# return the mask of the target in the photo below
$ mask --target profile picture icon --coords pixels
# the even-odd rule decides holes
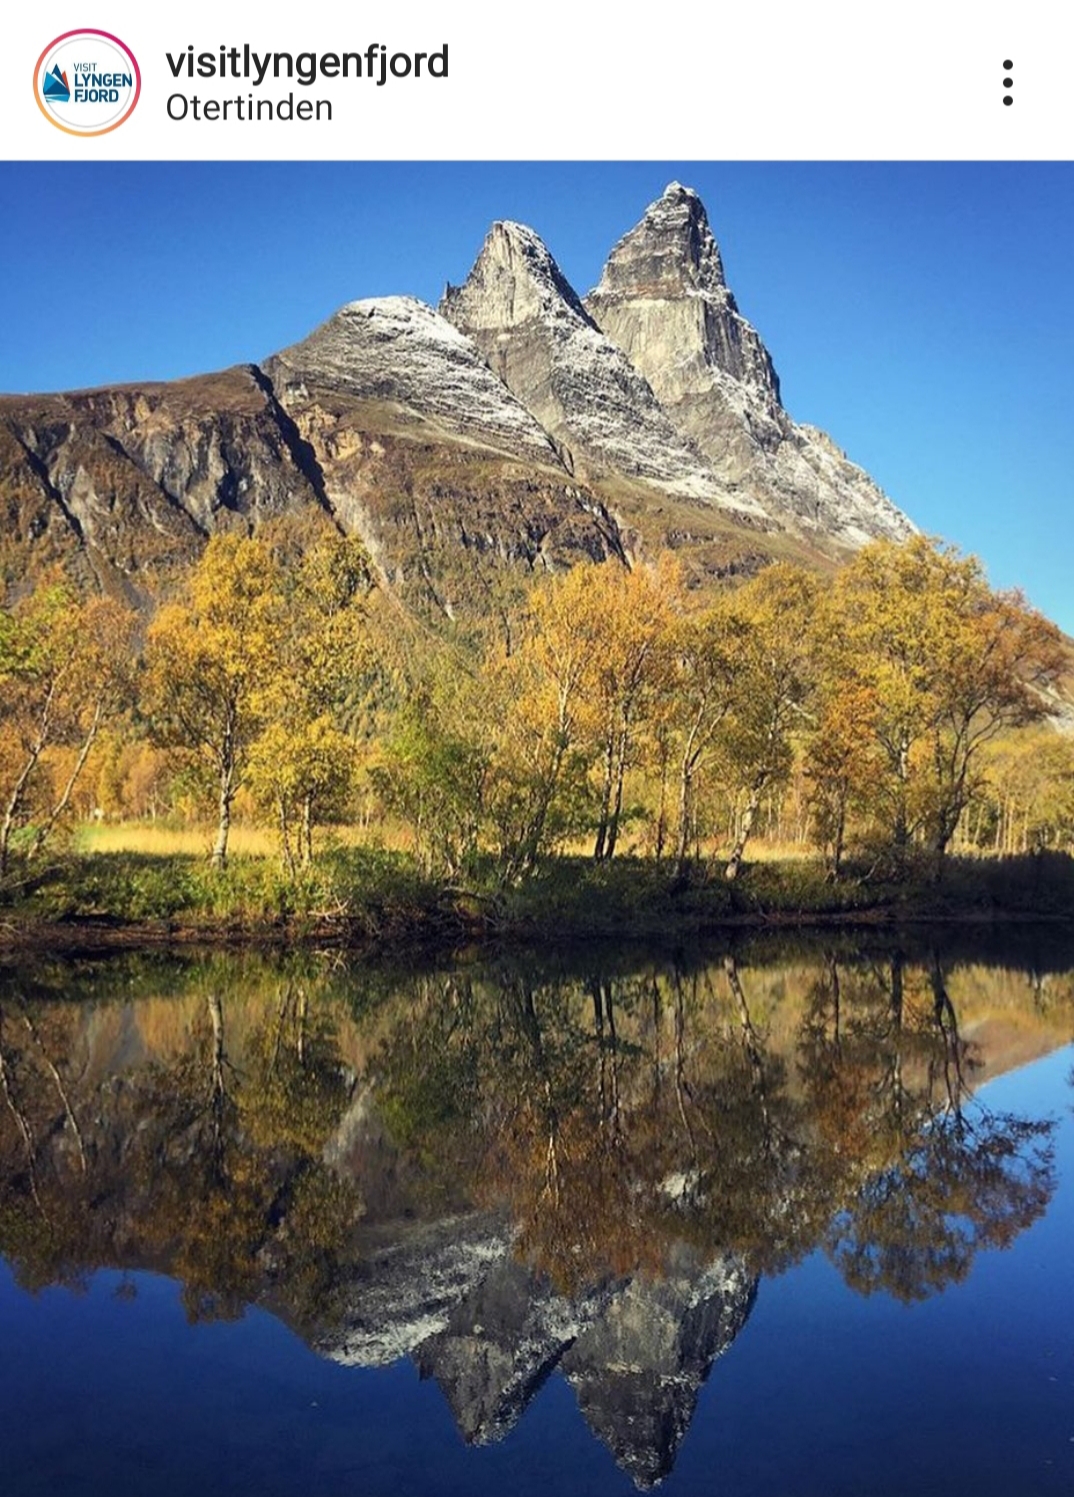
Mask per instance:
[[[87,136],[103,135],[117,128],[129,118],[139,99],[141,84],[140,69],[131,49],[115,35],[92,28],[65,32],[47,45],[38,59],[34,70],[34,92],[38,107],[51,124],[69,134]]]

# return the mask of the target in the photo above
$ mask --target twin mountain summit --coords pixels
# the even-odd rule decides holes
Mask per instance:
[[[0,510],[10,565],[29,574],[60,562],[89,585],[144,603],[166,589],[216,531],[253,529],[284,514],[306,514],[362,537],[385,583],[421,612],[454,618],[487,608],[492,582],[590,558],[633,561],[672,547],[699,585],[784,557],[824,567],[877,536],[898,539],[913,533],[912,523],[821,430],[794,422],[782,405],[776,370],[759,334],[739,312],[697,193],[673,183],[612,250],[597,288],[580,298],[536,233],[514,222],[495,222],[464,285],[447,287],[438,310],[408,295],[352,301],[302,341],[260,362],[172,382],[0,399]]]

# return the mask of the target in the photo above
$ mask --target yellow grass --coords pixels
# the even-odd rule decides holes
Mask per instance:
[[[814,860],[818,857],[818,848],[807,843],[783,842],[758,837],[750,840],[747,845],[746,854],[747,861],[758,862],[780,862]]]
[[[180,854],[209,857],[216,832],[210,827],[167,828],[156,824],[134,823],[83,825],[76,834],[75,845],[80,852],[107,853],[137,853],[161,856]],[[248,856],[270,856],[277,854],[277,842],[265,828],[232,826],[229,839],[229,855]]]
[[[125,822],[121,823],[85,823],[75,833],[75,848],[82,853],[129,853],[159,856],[184,855],[208,858],[215,839],[215,826],[167,827],[156,823]],[[412,848],[413,838],[407,829],[393,825],[378,825],[374,834],[365,834],[360,827],[339,826],[315,831],[315,851],[331,844],[350,846],[374,845],[392,850]],[[279,840],[275,833],[267,828],[232,823],[228,846],[229,857],[279,857]]]
[[[757,836],[749,840],[746,851],[746,862],[780,862],[816,860],[819,855],[818,849],[808,843],[782,842]],[[620,837],[616,857],[652,856],[651,838],[637,837],[632,828]],[[725,838],[718,843],[710,839],[702,839],[700,847],[701,858],[716,861],[729,858],[732,844]],[[573,856],[584,857],[592,853],[594,839],[592,833],[583,838],[570,839],[561,850]],[[665,857],[671,856],[673,839],[669,839],[669,843],[665,850]],[[691,857],[694,850],[691,843]]]
[[[180,855],[209,858],[216,832],[213,826],[166,827],[156,823],[132,822],[126,823],[84,823],[75,834],[75,847],[80,853],[133,853],[159,856]],[[315,832],[316,847],[323,849],[327,843],[348,846],[374,845],[394,851],[413,851],[413,835],[407,827],[391,822],[378,824],[373,834],[364,833],[360,827],[341,826]],[[279,841],[271,829],[233,823],[229,840],[229,856],[279,857]],[[747,847],[747,859],[754,862],[793,861],[817,857],[816,849],[804,844],[782,843],[754,837]],[[565,850],[580,857],[592,852],[592,836],[572,842]],[[730,847],[707,842],[702,845],[702,853],[711,858],[729,855]],[[620,854],[628,856],[643,851],[630,834],[620,843]]]

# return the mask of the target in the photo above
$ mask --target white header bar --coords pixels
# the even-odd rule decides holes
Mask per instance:
[[[418,3],[342,8],[311,0],[275,11],[195,0],[151,12],[142,0],[94,0],[94,4],[11,6],[0,67],[0,130],[7,159],[463,159],[486,160],[585,159],[1070,159],[1074,154],[1069,47],[1056,33],[1056,7],[1033,0],[1018,7],[909,1],[886,7],[826,0],[811,4],[772,0],[765,6],[652,7],[644,29],[623,18],[617,8],[547,0],[538,5],[463,7]],[[57,53],[50,96],[39,100],[49,46],[81,28],[117,38],[138,62],[138,98],[130,112],[76,96],[71,49]],[[121,118],[117,127],[84,136],[55,124],[61,118]]]

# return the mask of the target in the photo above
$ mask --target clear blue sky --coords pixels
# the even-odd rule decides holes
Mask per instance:
[[[1074,167],[1070,164],[725,164],[2,164],[0,174],[0,391],[46,390],[178,376],[263,357],[302,336],[346,300],[405,291],[436,303],[445,281],[463,279],[493,218],[515,218],[537,228],[580,293],[594,285],[608,249],[673,177],[697,188],[706,203],[733,291],[772,352],[791,415],[824,427],[922,527],[980,555],[997,586],[1018,586],[1069,632],[1074,634]]]

